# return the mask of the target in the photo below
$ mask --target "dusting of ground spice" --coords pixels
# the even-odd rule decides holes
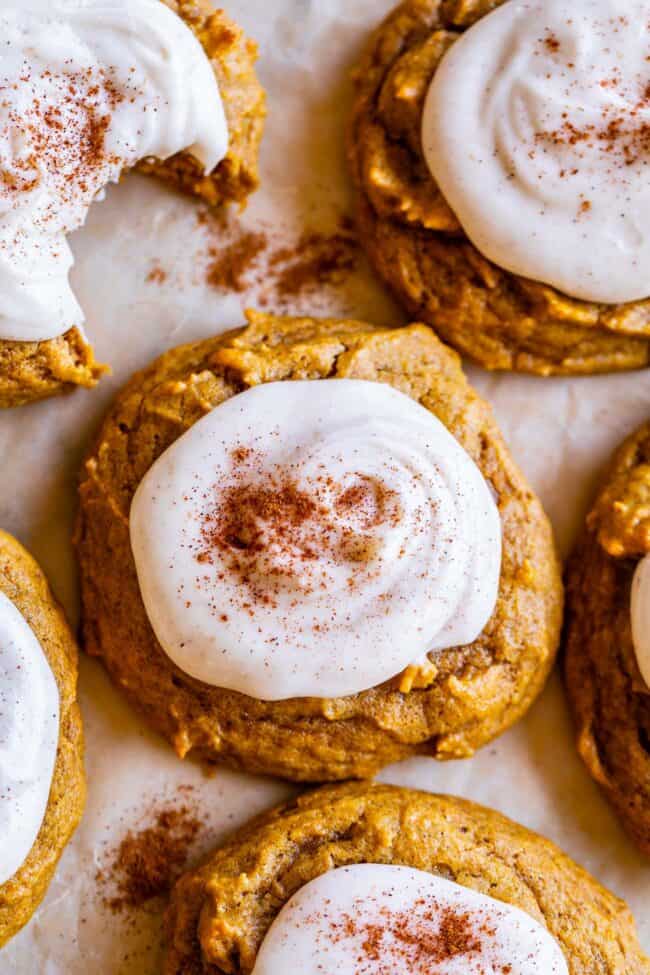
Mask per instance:
[[[266,472],[263,481],[253,474],[259,462],[254,451],[236,446],[232,453],[234,480],[229,485],[215,484],[214,502],[202,503],[201,524],[202,548],[196,554],[197,562],[212,564],[218,561],[238,576],[246,591],[242,597],[247,605],[253,601],[276,607],[278,594],[287,584],[299,587],[304,595],[326,587],[327,567],[347,564],[353,584],[362,565],[367,573],[380,571],[379,559],[373,564],[378,549],[377,532],[397,525],[401,516],[398,495],[383,483],[360,472],[351,476],[353,481],[343,488],[325,471],[306,479],[297,480],[291,471],[280,468]]]
[[[650,122],[647,117],[650,110],[650,84],[646,78],[640,76],[633,87],[625,86],[619,74],[615,72],[611,77],[602,78],[599,83],[601,88],[612,90],[618,97],[603,106],[600,117],[597,121],[576,125],[570,121],[568,110],[563,113],[561,123],[553,128],[542,129],[535,134],[535,144],[543,150],[545,146],[568,147],[574,150],[576,161],[581,159],[581,146],[595,147],[611,165],[610,176],[615,176],[616,172],[646,160],[650,152]],[[561,47],[556,38],[549,36],[544,42],[546,49],[556,53]],[[570,73],[576,66],[572,61],[565,66],[569,72],[568,92],[578,80],[572,81]],[[578,175],[579,167],[561,171],[561,177]]]
[[[116,164],[120,161],[106,152],[106,136],[114,111],[125,98],[106,70],[89,68],[58,74],[48,70],[33,76],[27,67],[20,80],[27,90],[33,87],[33,100],[20,112],[10,109],[7,113],[9,125],[27,140],[30,152],[14,153],[8,166],[3,166],[0,172],[2,184],[11,193],[31,191],[38,179],[38,167],[44,167],[56,185],[64,203],[74,202],[79,194],[94,193],[96,174],[108,164]],[[0,80],[0,98],[13,86],[8,80]],[[8,100],[1,103],[8,109],[10,104]]]
[[[288,241],[273,227],[251,230],[242,227],[237,218],[201,209],[197,219],[208,238],[205,269],[205,283],[218,290],[238,293],[249,292],[259,306],[274,305],[277,309],[286,306],[296,299],[313,297],[324,288],[338,286],[359,266],[361,251],[352,220],[344,215],[331,233],[309,230]]]
[[[495,936],[495,927],[478,912],[473,913],[449,906],[440,907],[435,901],[419,898],[406,910],[395,910],[382,906],[376,909],[376,919],[368,920],[365,914],[369,905],[365,901],[358,912],[338,915],[329,909],[326,915],[307,915],[306,922],[322,927],[329,943],[337,944],[354,939],[354,946],[357,975],[392,975],[398,965],[400,970],[409,970],[415,975],[439,975],[439,965],[457,959],[473,957],[475,961],[488,949]],[[498,969],[500,975],[508,975],[512,967],[508,964]],[[316,933],[316,945],[320,939],[320,933]]]
[[[147,283],[164,284],[168,277],[168,273],[165,269],[158,265],[156,265],[148,272],[146,279]]]
[[[270,267],[276,274],[274,285],[279,298],[284,300],[310,293],[326,285],[334,283],[356,268],[359,258],[358,246],[355,237],[349,232],[339,232],[334,234],[308,233],[301,236],[296,245],[290,248],[282,248],[271,255]]]
[[[242,233],[231,242],[220,249],[215,247],[212,251],[212,259],[208,265],[206,273],[206,281],[211,287],[241,293],[246,289],[248,275],[260,254],[267,248],[268,241],[265,233],[249,231]]]
[[[115,914],[139,907],[153,899],[167,894],[187,865],[189,853],[203,825],[203,821],[191,803],[187,801],[179,805],[171,804],[149,812],[150,824],[139,829],[129,830],[114,852],[107,868],[99,870],[95,879],[103,892],[102,903]],[[186,795],[190,790],[184,789]]]

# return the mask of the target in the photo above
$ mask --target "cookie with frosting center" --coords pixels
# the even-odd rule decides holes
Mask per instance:
[[[289,949],[305,975],[335,970],[356,975],[428,975],[431,971],[523,975],[588,975],[596,964],[603,975],[648,975],[650,962],[639,946],[629,909],[551,843],[493,811],[464,800],[387,786],[362,783],[319,789],[257,818],[176,883],[167,917],[167,953],[164,975],[275,975],[284,972]]]
[[[562,611],[562,588],[551,528],[539,502],[510,458],[489,408],[468,385],[455,356],[423,325],[388,330],[353,321],[280,318],[250,311],[248,327],[170,351],[130,381],[107,416],[83,470],[76,544],[81,568],[84,647],[100,658],[133,704],[182,756],[192,752],[245,769],[309,781],[366,776],[388,762],[417,753],[447,758],[467,757],[521,717],[539,693],[554,662]]]

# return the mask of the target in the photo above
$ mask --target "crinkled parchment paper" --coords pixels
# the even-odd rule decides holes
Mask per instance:
[[[84,446],[111,398],[131,372],[168,347],[240,324],[248,295],[220,293],[206,285],[204,272],[205,230],[197,224],[195,205],[142,178],[131,176],[93,208],[87,227],[75,237],[74,282],[88,316],[88,330],[100,356],[114,371],[97,389],[0,415],[0,524],[27,544],[44,567],[74,622],[78,617],[78,598],[70,538],[76,500],[75,483]],[[292,790],[284,784],[217,770],[208,775],[198,764],[180,761],[130,713],[96,662],[81,660],[81,697],[86,726],[89,799],[84,821],[63,858],[45,902],[27,929],[0,953],[0,974],[43,975],[154,975],[160,964],[160,904],[150,904],[127,917],[106,909],[95,876],[109,850],[153,803],[175,798],[179,786],[192,784],[208,822],[196,852],[213,844],[234,827]],[[269,94],[269,118],[263,153],[263,187],[243,218],[246,225],[264,224],[289,238],[305,225],[332,230],[351,203],[345,170],[343,140],[350,99],[348,73],[367,35],[392,4],[388,0],[231,0],[227,8],[261,44],[260,74]],[[396,783],[459,794],[486,803],[553,839],[632,905],[646,949],[650,950],[650,869],[627,840],[577,758],[565,701],[557,675],[525,721],[472,760],[443,764],[420,758],[386,770],[381,777]],[[650,372],[592,379],[549,380],[489,375],[471,368],[471,379],[491,401],[515,456],[544,500],[564,554],[573,540],[602,465],[619,440],[650,414]],[[381,323],[400,323],[403,318],[364,266],[313,302],[301,298],[294,310],[351,314]],[[146,280],[155,266],[167,270],[165,281]]]

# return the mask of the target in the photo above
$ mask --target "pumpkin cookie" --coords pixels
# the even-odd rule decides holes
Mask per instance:
[[[77,703],[77,648],[69,628],[39,566],[15,539],[0,531],[0,672],[3,678],[0,693],[0,835],[0,948],[28,922],[45,894],[60,857],[80,819],[85,801],[81,715]]]
[[[76,542],[81,571],[84,644],[89,653],[99,656],[133,705],[184,756],[191,752],[249,770],[309,781],[365,777],[386,763],[419,753],[446,759],[467,757],[522,716],[541,690],[554,661],[562,612],[562,588],[551,528],[539,502],[510,458],[488,405],[468,386],[457,357],[424,325],[389,330],[354,321],[294,319],[248,312],[249,327],[171,350],[130,381],[107,416],[84,467]]]
[[[612,803],[633,839],[646,854],[650,854],[650,684],[648,614],[650,599],[647,576],[650,557],[650,424],[646,424],[626,441],[617,452],[567,570],[568,600],[566,634],[566,685],[578,727],[578,746],[583,760]]]
[[[105,20],[107,36],[95,50],[97,19],[86,22],[87,9],[65,13],[77,45],[59,78],[40,63],[42,23],[34,13],[28,26],[20,24],[20,7],[6,11],[9,62],[28,35],[32,76],[39,79],[32,95],[23,77],[16,88],[19,107],[7,123],[15,125],[17,115],[33,148],[40,190],[36,195],[16,160],[8,160],[3,192],[17,195],[11,224],[0,225],[0,237],[11,242],[12,259],[2,272],[5,301],[0,303],[0,408],[17,406],[83,386],[93,387],[107,368],[97,363],[83,329],[83,313],[69,287],[67,275],[73,259],[64,235],[84,223],[86,211],[103,187],[132,166],[212,205],[243,204],[258,185],[258,153],[265,115],[265,96],[254,71],[257,47],[223,11],[215,11],[209,0],[161,0],[173,13],[162,13],[160,0],[138,0],[129,7],[128,29],[122,31],[117,11],[104,4],[96,16]],[[138,31],[150,33],[151,51],[144,51]],[[100,52],[110,49],[115,64],[103,65]]]
[[[285,970],[286,952],[292,949],[297,969],[309,972],[338,970],[380,975],[385,971],[425,973],[451,962],[464,971],[518,972],[529,975],[591,975],[597,969],[605,975],[648,975],[650,963],[639,946],[630,909],[548,841],[493,811],[464,800],[388,786],[359,783],[319,789],[257,818],[211,855],[202,866],[182,877],[173,891],[167,917],[167,954],[164,975],[262,975]]]
[[[375,267],[410,314],[432,325],[445,341],[487,368],[549,375],[593,373],[642,368],[650,362],[650,301],[644,290],[648,267],[645,236],[635,229],[645,182],[647,143],[643,143],[638,106],[646,96],[639,90],[632,44],[609,44],[608,35],[621,27],[606,18],[605,32],[585,14],[570,20],[562,17],[563,5],[555,1],[524,7],[493,0],[404,0],[376,31],[354,75],[356,94],[348,154],[357,189],[360,236]],[[645,17],[643,4],[635,1],[624,29],[634,31],[637,16]],[[621,82],[615,91],[599,83],[612,72]],[[594,52],[593,62],[574,57],[576,50]]]

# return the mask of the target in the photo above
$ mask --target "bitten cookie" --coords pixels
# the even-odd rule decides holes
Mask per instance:
[[[446,962],[477,971],[583,975],[648,975],[650,963],[639,946],[629,908],[548,841],[491,810],[460,799],[387,786],[361,783],[322,788],[257,818],[176,884],[168,912],[165,975],[262,975],[281,970],[283,944],[293,949],[297,968],[312,973],[329,950],[338,949],[338,971],[359,971],[374,975],[390,970],[430,973]],[[347,891],[354,884],[352,904]]]
[[[71,632],[38,564],[14,538],[0,531],[0,669],[3,674],[3,685],[0,689],[0,726],[2,745],[0,757],[0,819],[2,838],[0,853],[0,948],[27,923],[45,895],[60,856],[81,818],[85,800],[81,717],[77,703],[77,648]]]
[[[643,581],[643,564],[650,551],[650,424],[646,424],[630,437],[616,453],[597,500],[587,518],[586,528],[568,564],[566,577],[568,588],[565,669],[567,690],[577,723],[579,751],[591,774],[602,787],[633,839],[646,854],[650,854],[650,695],[647,656],[648,639],[647,624],[648,587]],[[633,633],[633,618],[638,623]]]
[[[234,202],[242,206],[258,184],[258,155],[265,117],[265,95],[254,70],[258,48],[222,10],[215,10],[209,0],[161,0],[186,23],[200,42],[219,88],[213,113],[215,129],[227,124],[228,144],[226,153],[210,172],[190,150],[181,151],[162,161],[151,156],[138,160],[137,168],[214,207]],[[55,186],[62,208],[84,195],[97,172],[113,165],[113,153],[107,147],[111,112],[121,111],[132,96],[113,86],[101,67],[97,77],[86,77],[71,64],[70,89],[60,104],[59,92],[49,93],[54,100],[50,114],[39,115],[35,102],[24,110],[27,129],[38,150],[46,155],[41,167],[46,171],[67,165],[67,187],[78,186],[78,192]],[[24,312],[28,330],[15,341],[11,328],[0,341],[0,408],[17,406],[71,390],[78,386],[93,387],[108,368],[95,361],[92,346],[81,328],[62,328],[60,335],[32,341],[30,331],[33,326],[28,310]],[[179,111],[170,123],[173,132],[182,125],[189,125],[203,113],[208,117],[207,99],[212,97],[210,91],[194,93],[198,103]],[[50,204],[44,219],[35,213],[32,225],[49,224],[56,209]],[[65,137],[54,122],[70,113]],[[163,113],[158,103],[143,107],[155,116]],[[100,84],[106,87],[101,108],[96,104]],[[175,91],[183,91],[181,79],[170,78]],[[55,295],[51,299],[52,315],[60,302]],[[6,315],[14,315],[14,307],[8,303]],[[134,98],[146,97],[138,89]],[[78,308],[69,310],[79,318]],[[19,254],[23,252],[18,244],[13,243]]]
[[[282,318],[250,311],[248,327],[169,351],[129,382],[111,409],[87,458],[81,480],[76,546],[81,570],[84,646],[101,660],[135,708],[184,756],[191,752],[249,770],[310,782],[367,776],[385,764],[417,753],[444,759],[467,757],[519,719],[540,692],[554,661],[562,614],[562,586],[551,528],[539,502],[510,458],[489,407],[469,386],[456,356],[424,325],[388,330],[353,321]]]
[[[377,271],[411,315],[433,326],[444,340],[485,367],[544,375],[594,373],[645,367],[650,362],[649,301],[636,280],[605,294],[614,270],[647,269],[646,257],[628,250],[644,244],[634,227],[639,212],[633,191],[643,192],[645,153],[637,121],[641,93],[628,83],[626,64],[610,66],[608,51],[632,49],[607,43],[598,32],[595,41],[576,39],[569,31],[593,30],[579,19],[561,21],[561,4],[536,5],[530,16],[508,3],[510,20],[500,32],[486,22],[502,13],[499,0],[404,0],[375,32],[354,75],[356,96],[349,140],[349,161],[357,188],[359,235]],[[440,72],[446,56],[456,58],[445,73],[444,88],[437,101],[430,93],[432,83],[444,84]],[[538,31],[540,11],[560,10],[557,33],[554,20]],[[611,70],[622,82],[612,93],[599,83]],[[591,65],[571,55],[577,50],[594,52],[594,81]],[[453,207],[433,175],[439,170],[457,205]],[[482,30],[470,51],[469,33]],[[620,231],[622,244],[605,251]],[[595,278],[596,246],[602,248]],[[503,254],[501,263],[485,254]],[[565,277],[564,288],[551,282]],[[552,266],[544,278],[545,260]]]

